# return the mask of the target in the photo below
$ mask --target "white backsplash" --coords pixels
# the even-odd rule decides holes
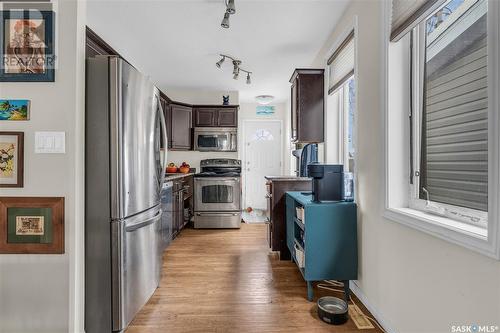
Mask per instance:
[[[221,158],[227,158],[238,159],[238,152],[210,152],[188,151],[168,151],[167,156],[167,163],[174,162],[178,167],[184,162],[190,163],[191,168],[196,168],[196,172],[200,172],[200,161],[204,159]]]

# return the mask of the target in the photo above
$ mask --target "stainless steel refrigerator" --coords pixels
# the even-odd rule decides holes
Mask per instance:
[[[150,80],[122,59],[112,56],[98,56],[87,60],[86,95],[86,136],[85,243],[85,324],[87,333],[120,332],[125,329],[140,309],[149,299],[159,284],[162,264],[161,220],[162,214],[160,203],[166,157],[160,154],[160,142],[167,142],[165,120],[159,99],[159,91]]]

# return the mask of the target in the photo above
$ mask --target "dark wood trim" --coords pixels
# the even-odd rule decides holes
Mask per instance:
[[[231,109],[235,108],[239,108],[239,105],[210,105],[206,104],[200,105],[195,104],[191,106],[194,108],[218,108],[218,109],[222,108],[222,109],[226,108]]]
[[[293,83],[298,75],[303,74],[324,74],[324,69],[316,69],[298,68],[293,72],[292,76],[289,81],[291,83]]]
[[[428,0],[419,8],[408,18],[396,27],[392,27],[391,33],[390,40],[392,42],[396,42],[404,36],[406,32],[414,27],[427,16],[429,15],[433,9],[438,7],[445,3],[448,0]],[[390,25],[392,26],[392,21]]]
[[[17,174],[17,179],[16,184],[0,184],[0,189],[1,187],[8,188],[6,187],[13,188],[22,188],[24,185],[24,132],[1,131],[0,135],[6,135],[17,136],[18,144],[18,150],[17,163],[18,167]]]
[[[123,58],[118,52],[105,41],[90,28],[86,25],[86,41],[87,45],[98,53],[101,54],[112,55],[116,55],[120,57],[121,58]]]
[[[332,87],[328,89],[328,95],[329,95],[343,85],[349,78],[355,74],[355,70],[353,69]]]
[[[355,35],[355,31],[353,29],[349,34],[342,42],[339,47],[335,50],[331,57],[328,59],[327,64],[328,65],[330,65],[338,56],[349,43],[353,40]]]
[[[64,230],[64,197],[0,197],[0,253],[5,254],[62,254],[65,252],[64,247],[64,239],[65,235]],[[8,243],[7,240],[8,235],[7,231],[8,225],[8,208],[52,208],[52,223],[53,239],[52,243],[48,244],[18,243]]]

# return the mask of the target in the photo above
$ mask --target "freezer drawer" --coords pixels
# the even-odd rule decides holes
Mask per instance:
[[[196,212],[194,218],[194,228],[198,229],[205,228],[240,228],[241,222],[241,213],[239,212],[210,213],[210,212]]]
[[[126,328],[137,313],[145,304],[158,286],[160,281],[162,260],[161,237],[161,219],[162,215],[160,205],[142,214],[112,223],[112,283],[113,331],[120,331]]]

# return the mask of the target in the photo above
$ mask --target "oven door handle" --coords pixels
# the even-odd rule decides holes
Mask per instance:
[[[196,213],[196,216],[237,216],[240,214],[238,213]]]
[[[240,180],[240,178],[226,178],[222,179],[214,177],[195,177],[195,181],[198,182],[215,182],[219,183],[224,182],[222,183],[231,182],[237,181],[238,183]]]

